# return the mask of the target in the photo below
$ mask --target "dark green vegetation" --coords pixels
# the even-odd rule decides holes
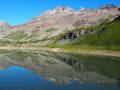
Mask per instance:
[[[81,43],[90,45],[99,46],[107,46],[108,47],[113,45],[116,46],[120,45],[120,34],[119,36],[120,32],[120,20],[116,20],[110,23],[103,23],[96,27],[92,27],[91,30],[98,30],[96,31],[97,33],[93,35],[87,35],[83,36],[84,38],[85,39],[80,39],[79,37],[80,42]],[[78,43],[79,43],[79,42],[75,42]]]

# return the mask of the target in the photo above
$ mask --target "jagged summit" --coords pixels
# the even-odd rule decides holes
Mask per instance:
[[[102,9],[110,9],[118,7],[112,4],[106,4],[108,5],[103,5],[99,8]]]
[[[0,30],[4,30],[10,28],[11,27],[8,23],[4,21],[0,21]]]
[[[56,12],[65,11],[71,11],[72,10],[73,12],[73,9],[67,6],[67,7],[58,6],[54,9]]]
[[[42,14],[43,15],[54,15],[59,14],[60,15],[71,14],[75,12],[72,8],[68,7],[57,6],[57,7],[52,10],[49,10]]]
[[[63,10],[62,6],[57,6],[54,10],[57,12],[59,12]]]

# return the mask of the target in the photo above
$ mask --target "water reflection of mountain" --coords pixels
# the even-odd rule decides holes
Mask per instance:
[[[55,53],[44,51],[35,52],[29,53],[31,52],[11,51],[13,52],[7,51],[3,51],[5,52],[0,52],[0,69],[4,69],[10,66],[15,65],[24,67],[29,69],[33,72],[37,74],[42,76],[45,79],[53,82],[58,84],[61,83],[69,83],[75,80],[80,81],[80,83],[91,83],[108,84],[119,84],[120,76],[120,70],[119,72],[120,64],[120,58],[110,57],[105,57],[89,56],[72,54],[60,53]]]

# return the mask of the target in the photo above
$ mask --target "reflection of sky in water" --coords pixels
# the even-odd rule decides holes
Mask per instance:
[[[43,79],[39,76],[34,74],[30,71],[26,69],[21,67],[11,66],[11,67],[5,70],[0,71],[0,90],[120,90],[120,88],[116,87],[110,88],[106,88],[102,86],[93,84],[81,84],[78,82],[73,82],[69,84],[56,85],[51,82],[47,81]]]

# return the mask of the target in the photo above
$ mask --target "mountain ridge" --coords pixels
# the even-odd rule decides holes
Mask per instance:
[[[107,22],[111,22],[117,17],[120,15],[120,7],[118,6],[113,6],[109,5],[103,8],[97,9],[89,9],[81,8],[80,10],[76,11],[75,12],[72,8],[68,7],[62,8],[64,7],[59,6],[52,10],[49,10],[39,16],[38,16],[34,18],[30,21],[24,24],[15,26],[7,30],[1,31],[0,36],[0,37],[2,41],[6,40],[8,42],[13,42],[18,43],[16,42],[23,43],[32,43],[36,44],[36,42],[38,46],[43,46],[48,44],[53,43],[55,38],[60,37],[58,36],[69,31],[80,28],[85,28],[93,26],[96,26],[102,23]],[[85,31],[84,29],[83,32]]]

